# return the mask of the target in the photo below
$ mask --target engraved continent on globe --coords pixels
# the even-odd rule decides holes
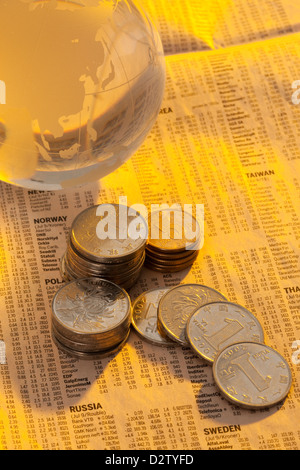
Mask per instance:
[[[165,67],[163,51],[159,35],[144,12],[131,0],[76,0],[72,1],[52,0],[3,0],[0,5],[0,58],[1,62],[0,79],[5,96],[0,103],[0,180],[32,189],[60,189],[98,180],[118,167],[138,149],[151,129],[157,117],[163,97],[165,81]]]

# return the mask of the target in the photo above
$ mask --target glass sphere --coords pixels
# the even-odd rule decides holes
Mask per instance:
[[[80,185],[98,180],[118,167],[138,149],[155,122],[162,102],[165,82],[165,65],[162,45],[158,33],[145,13],[131,0],[0,0],[0,180],[23,187],[41,190],[55,190]]]

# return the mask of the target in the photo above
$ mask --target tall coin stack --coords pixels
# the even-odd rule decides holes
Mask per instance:
[[[109,281],[92,277],[94,278],[79,279],[69,282],[59,289],[53,300],[52,307],[52,337],[58,348],[70,355],[82,359],[99,359],[115,353],[120,350],[126,342],[129,335],[132,316],[131,300],[125,290]]]
[[[149,237],[146,249],[146,255],[145,266],[153,270],[161,272],[177,272],[185,269],[191,266],[196,259],[199,251],[201,236],[200,227],[196,218],[185,212],[180,209],[167,208],[157,211],[151,212],[151,220],[149,220]]]
[[[145,248],[147,241],[148,227],[144,218],[132,208],[117,204],[101,204],[89,208],[80,213],[73,222],[70,232],[67,249],[61,261],[61,269],[64,279],[68,281],[81,278],[96,277],[106,279],[126,289],[130,289],[138,279],[145,259]]]

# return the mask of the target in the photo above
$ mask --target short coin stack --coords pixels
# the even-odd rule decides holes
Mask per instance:
[[[67,249],[61,261],[61,269],[64,279],[68,281],[75,279],[93,277],[101,277],[121,286],[125,289],[130,289],[137,280],[144,263],[148,229],[147,224],[143,217],[131,208],[117,204],[103,204],[88,208],[79,214],[72,223]],[[131,237],[127,230],[134,224],[141,236]]]
[[[146,255],[145,266],[153,270],[161,272],[179,272],[191,266],[197,257],[199,250],[201,237],[200,226],[196,218],[180,209],[167,208],[152,212],[149,222],[149,229],[150,233],[146,249]]]
[[[278,352],[264,344],[264,332],[257,318],[249,311],[240,305],[230,302],[220,293],[209,287],[196,284],[182,284],[170,289],[158,289],[146,292],[137,298],[133,305],[133,312],[132,323],[137,333],[147,341],[159,345],[168,346],[174,344],[191,347],[195,354],[212,366],[215,382],[223,396],[231,402],[241,407],[252,409],[258,409],[272,406],[283,400],[290,390],[292,381],[290,368],[287,362]]]
[[[116,353],[126,342],[129,335],[132,317],[131,301],[125,290],[107,280],[96,278],[88,278],[71,281],[58,290],[53,300],[52,311],[52,336],[56,345],[67,354],[82,359],[99,359]]]

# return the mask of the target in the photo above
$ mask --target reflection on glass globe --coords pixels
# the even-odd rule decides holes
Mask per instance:
[[[162,46],[157,32],[144,12],[131,0],[0,0],[0,180],[24,187],[43,190],[61,189],[98,180],[118,167],[137,150],[151,129],[157,117],[163,97],[165,80],[165,66]]]

